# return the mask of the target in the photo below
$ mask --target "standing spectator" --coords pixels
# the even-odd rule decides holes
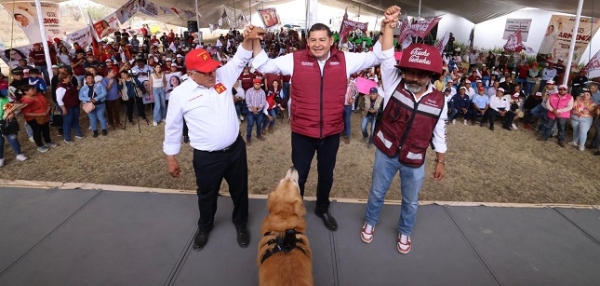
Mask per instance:
[[[19,124],[15,121],[17,120],[13,111],[6,107],[12,103],[8,96],[4,95],[0,95],[0,119],[4,119],[7,123],[12,121],[13,126],[17,126],[17,128],[10,130],[6,130],[6,134],[4,131],[0,131],[0,167],[4,167],[4,145],[5,139],[9,142],[18,161],[24,161],[28,158],[22,153],[20,143],[19,143],[17,134]]]
[[[98,138],[97,121],[99,121],[102,129],[102,135],[107,137],[107,124],[105,116],[106,109],[106,105],[105,103],[107,94],[106,87],[100,83],[96,83],[92,74],[87,74],[85,78],[86,83],[79,91],[79,97],[80,101],[84,104],[88,102],[92,102],[95,106],[95,109],[88,114],[89,119],[91,128],[93,132],[93,138]]]
[[[486,58],[486,66],[492,69],[496,66],[496,57],[491,50],[488,52],[488,56]]]
[[[47,86],[46,82],[45,82],[43,77],[40,75],[40,71],[36,68],[34,68],[29,70],[29,75],[28,80],[29,85],[31,85],[35,87],[38,92],[43,94],[46,92]]]
[[[107,92],[106,103],[106,107],[108,123],[113,129],[119,128],[123,128],[120,122],[120,100],[118,83],[117,74],[116,70],[112,69],[107,69],[107,73],[106,77],[102,79],[101,83],[106,87]]]
[[[257,78],[253,80],[254,87],[246,91],[246,102],[248,109],[247,120],[247,126],[246,141],[248,146],[252,145],[251,138],[252,131],[255,121],[257,128],[257,139],[264,141],[264,137],[262,135],[262,131],[263,109],[266,105],[266,96],[264,91],[261,87],[262,80]]]
[[[149,122],[145,114],[144,105],[142,100],[141,95],[146,93],[146,90],[141,82],[136,78],[131,78],[129,71],[124,70],[120,72],[121,77],[119,83],[119,87],[122,94],[126,95],[127,100],[124,100],[126,107],[126,115],[129,123],[133,124],[133,111],[135,107],[138,116],[145,120],[146,124],[149,125]],[[137,88],[140,91],[136,91]]]
[[[555,81],[555,77],[557,73],[556,69],[554,69],[554,65],[552,62],[548,62],[548,66],[542,70],[541,74],[540,91],[542,91],[541,89],[545,87],[547,82],[550,81]]]
[[[350,144],[351,126],[351,119],[352,111],[355,99],[358,95],[358,92],[355,81],[356,77],[354,74],[349,77],[344,105],[344,132],[343,130],[345,144]]]
[[[83,65],[86,59],[84,58],[85,54],[82,50],[81,52],[77,52],[76,57],[71,60],[71,67],[73,71],[73,73],[78,82],[78,86],[82,86],[84,81],[86,71]]]
[[[447,147],[445,138],[446,102],[442,93],[432,87],[431,78],[438,75],[442,72],[442,60],[440,54],[434,47],[423,44],[412,44],[403,52],[412,57],[403,57],[397,67],[402,68],[402,76],[396,66],[393,45],[393,29],[400,11],[399,6],[392,6],[385,11],[383,34],[380,38],[381,44],[382,72],[385,95],[387,101],[380,121],[375,130],[375,145],[377,149],[373,166],[372,184],[366,209],[365,222],[361,231],[361,240],[366,243],[372,242],[374,232],[386,194],[396,173],[400,172],[402,204],[397,228],[398,232],[396,248],[399,253],[408,254],[411,249],[411,234],[416,221],[416,215],[418,207],[418,197],[425,175],[426,150],[431,142],[435,150],[436,162],[433,176],[434,180],[441,180],[444,176],[445,154]]]
[[[32,128],[34,140],[37,146],[37,150],[42,153],[47,152],[49,147],[56,147],[57,145],[51,141],[49,129],[50,113],[50,105],[44,94],[38,93],[34,86],[26,84],[21,86],[20,89],[24,96],[20,99],[20,103],[27,104],[21,111],[28,125]],[[42,140],[43,137],[45,144]]]
[[[573,107],[573,97],[567,92],[569,88],[565,85],[560,85],[558,89],[558,93],[550,95],[546,103],[546,106],[548,119],[543,137],[538,140],[543,141],[547,141],[556,122],[558,126],[558,144],[562,147],[566,146],[564,142],[565,138],[565,129],[566,121],[570,116],[571,111]]]
[[[165,92],[166,84],[166,78],[159,63],[154,66],[154,73],[151,74],[149,83],[151,88],[149,92],[150,96],[154,97],[153,121],[153,126],[156,126],[166,118],[166,113],[167,113]]]
[[[528,97],[529,96],[533,95],[533,90],[535,86],[539,73],[538,67],[536,62],[533,62],[530,68],[528,69],[526,81],[526,86],[525,90]]]
[[[363,119],[361,124],[361,128],[363,139],[368,139],[368,147],[370,147],[373,143],[374,132],[376,120],[376,115],[380,109],[383,102],[383,97],[379,96],[379,90],[375,87],[370,88],[369,96],[364,97]],[[367,130],[368,124],[371,124],[370,128],[370,134]]]
[[[588,79],[586,75],[586,71],[585,69],[581,69],[578,76],[574,77],[572,80],[572,84],[571,89],[573,97],[576,99],[583,90],[585,86],[585,85],[588,81]]]
[[[60,112],[63,117],[63,124],[62,128],[63,132],[64,142],[69,144],[73,142],[71,138],[71,129],[73,129],[76,139],[84,139],[85,137],[82,132],[79,122],[80,110],[80,101],[78,95],[77,84],[73,84],[73,77],[71,71],[66,70],[58,74],[58,81],[56,93],[56,103],[60,110]]]
[[[593,122],[593,116],[596,114],[600,114],[597,109],[597,105],[592,101],[590,92],[587,89],[583,91],[582,96],[577,98],[577,99],[574,103],[573,108],[571,114],[571,123],[573,130],[573,141],[568,144],[579,147],[579,151],[584,151],[587,138],[587,134]]]
[[[315,214],[322,219],[327,229],[336,230],[338,226],[335,220],[329,211],[329,196],[333,182],[333,176],[337,154],[339,146],[340,134],[344,128],[343,111],[348,78],[354,73],[378,64],[378,60],[374,53],[348,53],[339,51],[333,44],[333,35],[328,26],[321,23],[315,23],[308,32],[307,49],[284,55],[271,60],[263,49],[256,55],[251,64],[262,73],[280,73],[284,75],[291,75],[291,81],[293,85],[291,98],[294,102],[291,106],[291,137],[292,161],[299,174],[298,182],[302,196],[304,196],[304,188],[315,152],[317,153],[318,170],[317,199]]]
[[[593,154],[600,157],[600,117],[596,115],[595,124],[594,122],[595,132],[595,136],[592,142],[587,148],[592,149],[597,149],[597,151]],[[589,85],[592,101],[598,106],[600,106],[600,91],[597,84],[595,83]]]

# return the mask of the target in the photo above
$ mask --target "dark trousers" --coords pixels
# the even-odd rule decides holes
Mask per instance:
[[[27,121],[27,122],[30,126],[32,128],[34,141],[38,147],[41,147],[45,145],[42,141],[42,136],[46,144],[47,143],[51,143],[51,141],[49,129],[49,124],[48,122],[44,124],[38,124],[36,120]]]
[[[144,110],[144,106],[143,102],[141,98],[131,98],[130,96],[129,100],[125,101],[126,107],[126,111],[127,117],[129,122],[132,122],[133,118],[133,114],[134,106],[137,110],[137,115],[143,119],[145,120],[147,119]]]
[[[594,138],[591,144],[591,146],[600,150],[600,118],[596,118],[594,122],[595,131],[596,131]]]
[[[304,196],[305,184],[309,173],[312,160],[316,150],[317,156],[317,168],[318,174],[316,211],[322,213],[327,212],[330,204],[329,196],[333,182],[333,177],[337,154],[339,146],[340,138],[339,134],[335,134],[321,139],[313,138],[292,132],[291,138],[292,156],[292,161],[294,166],[298,172],[299,176],[298,182],[302,196]]]
[[[500,116],[498,112],[490,108],[486,111],[486,112],[482,120],[482,124],[488,121],[489,119],[490,123],[490,126],[493,126],[497,117]],[[503,119],[503,128],[510,128],[515,115],[512,111],[507,111]]]
[[[248,220],[248,175],[246,146],[241,137],[238,137],[235,142],[231,145],[229,150],[225,151],[205,152],[207,151],[194,150],[193,157],[193,166],[195,171],[197,187],[198,204],[200,215],[198,222],[198,229],[202,232],[208,232],[212,230],[214,225],[214,219],[217,209],[217,203],[219,188],[224,177],[229,186],[229,190],[234,206],[232,220],[237,229],[241,228],[245,228]]]
[[[106,102],[107,116],[107,120],[109,125],[115,127],[115,126],[120,124],[120,99],[115,99],[117,100],[107,100]]]
[[[183,134],[181,134],[185,137],[188,137],[189,130],[187,124],[185,120],[183,122]]]

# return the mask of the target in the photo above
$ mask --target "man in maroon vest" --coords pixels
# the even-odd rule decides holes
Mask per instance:
[[[331,30],[325,24],[317,23],[310,28],[308,35],[308,45],[306,50],[301,50],[273,59],[269,59],[265,51],[261,50],[259,44],[255,42],[255,58],[251,64],[262,73],[279,73],[284,76],[291,75],[292,88],[291,121],[292,161],[299,174],[298,181],[302,196],[313,157],[316,151],[318,166],[317,200],[315,212],[323,221],[327,229],[335,231],[338,227],[336,221],[329,212],[329,196],[333,182],[333,175],[340,139],[340,134],[344,128],[344,121],[343,116],[347,79],[351,74],[380,63],[374,53],[347,53],[339,51],[335,48]]]
[[[402,200],[401,213],[398,226],[397,251],[406,255],[411,249],[410,235],[415,222],[419,194],[425,175],[425,160],[427,148],[431,143],[436,153],[434,179],[441,180],[444,176],[444,154],[446,150],[445,125],[447,118],[447,104],[443,94],[434,88],[431,82],[433,77],[442,73],[442,59],[438,49],[424,44],[414,44],[405,49],[398,67],[394,58],[393,33],[400,11],[398,5],[386,9],[382,30],[383,36],[380,37],[382,51],[375,50],[381,61],[381,71],[385,94],[384,100],[385,106],[374,132],[374,143],[377,148],[373,170],[372,184],[366,210],[366,220],[361,232],[362,242],[371,243],[374,231],[385,196],[396,173],[400,171]],[[402,70],[402,75],[397,68]]]

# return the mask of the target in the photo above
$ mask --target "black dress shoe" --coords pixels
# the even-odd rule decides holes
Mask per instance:
[[[597,151],[593,154],[596,156],[600,156],[600,151]]]
[[[337,223],[335,219],[330,213],[326,212],[324,212],[322,213],[315,210],[315,214],[322,219],[324,224],[327,229],[332,231],[336,231],[338,227]]]
[[[199,251],[203,249],[207,243],[208,242],[209,234],[211,232],[205,232],[197,231],[196,235],[194,239],[193,246],[193,250]]]
[[[248,228],[237,229],[237,241],[238,245],[242,248],[247,248],[249,244],[250,239],[250,235],[247,229]]]

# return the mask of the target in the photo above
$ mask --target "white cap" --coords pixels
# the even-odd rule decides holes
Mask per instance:
[[[173,60],[170,58],[167,58],[164,60],[169,62]]]
[[[497,92],[498,91],[504,92],[505,91],[502,87],[498,88]]]
[[[180,54],[176,54],[178,55],[175,57],[179,58],[183,58],[184,57]]]
[[[568,86],[563,84],[559,86],[559,89],[564,89],[562,88],[567,89],[568,89]]]

